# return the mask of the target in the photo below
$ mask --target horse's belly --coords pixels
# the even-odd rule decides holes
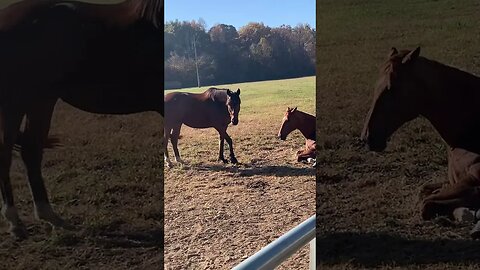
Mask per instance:
[[[197,117],[192,117],[184,118],[182,122],[187,126],[193,128],[201,129],[214,127],[214,125],[211,120],[210,120],[204,116],[195,116]]]
[[[81,110],[93,113],[110,114],[125,114],[149,111],[160,111],[163,100],[161,97],[163,94],[161,90],[149,93],[140,91],[135,91],[133,88],[129,91],[122,91],[118,89],[116,91],[108,90],[107,86],[106,89],[82,90],[74,90],[68,91],[60,97],[65,102]]]
[[[229,117],[224,115],[217,111],[210,109],[198,109],[193,108],[189,112],[184,114],[182,118],[182,122],[186,125],[192,128],[209,128],[216,127],[220,128],[228,126],[230,122]]]

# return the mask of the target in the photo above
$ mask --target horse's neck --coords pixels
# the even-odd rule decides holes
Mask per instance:
[[[457,147],[462,142],[472,136],[480,136],[480,128],[476,127],[480,116],[480,78],[466,72],[423,58],[419,58],[420,76],[417,78],[421,81],[426,92],[425,101],[421,105],[421,114],[428,119],[440,134],[447,144],[453,147]]]
[[[126,0],[125,2],[130,8],[130,9],[135,11],[137,18],[141,17],[151,22],[154,26],[158,28],[163,21],[161,16],[163,13],[163,0]]]
[[[123,27],[134,23],[141,15],[141,6],[137,4],[139,2],[129,0],[115,4],[96,4],[78,3],[77,5],[82,6],[86,15],[105,22],[107,25],[114,26],[118,26]]]
[[[210,88],[212,89],[209,89],[205,92],[214,102],[225,105],[227,100],[227,95],[224,90],[223,92],[221,89]]]
[[[312,116],[308,114],[301,112],[297,112],[300,113],[298,129],[306,139],[316,140],[315,139],[315,133],[316,121],[315,117]]]

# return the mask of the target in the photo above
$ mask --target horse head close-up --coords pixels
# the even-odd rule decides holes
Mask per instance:
[[[399,52],[396,48],[392,48],[387,60],[380,68],[380,77],[375,88],[373,102],[368,114],[361,137],[368,145],[369,149],[376,151],[383,151],[386,147],[388,138],[400,127],[405,123],[417,117],[421,111],[421,84],[418,84],[415,64],[420,52],[419,47],[414,50],[404,50]]]
[[[231,121],[233,125],[237,125],[239,121],[240,103],[241,105],[240,94],[240,89],[236,90],[238,91],[232,92],[231,90],[227,90],[227,96],[228,96],[226,104],[227,104],[228,109],[231,119]]]

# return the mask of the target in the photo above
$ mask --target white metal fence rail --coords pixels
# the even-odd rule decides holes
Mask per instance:
[[[274,241],[238,265],[233,268],[233,270],[270,270],[275,268],[292,255],[304,246],[309,243],[310,247],[309,258],[309,269],[314,270],[316,266],[315,233],[316,221],[315,214]]]

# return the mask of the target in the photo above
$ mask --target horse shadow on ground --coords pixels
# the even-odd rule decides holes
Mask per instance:
[[[442,263],[457,264],[476,264],[480,263],[480,256],[477,254],[480,249],[480,241],[476,241],[467,239],[440,239],[436,240],[416,239],[409,239],[396,235],[381,232],[379,233],[333,233],[322,235],[317,235],[317,265],[324,265],[351,264],[357,267],[372,268],[388,265],[394,265],[403,267]]]
[[[261,165],[239,164],[235,165],[225,164],[198,164],[190,166],[200,171],[228,172],[233,173],[241,177],[260,176],[258,175],[267,176],[285,177],[292,176],[315,176],[316,172],[315,168],[302,166],[303,167],[295,167],[284,165]]]
[[[109,247],[111,248],[115,247],[126,248],[163,248],[164,244],[164,235],[163,230],[159,229],[154,230],[137,232],[102,232],[95,236],[95,241],[96,243],[105,247]]]
[[[42,234],[40,229],[43,225],[44,233],[48,235],[48,231],[52,232],[56,231],[51,238],[56,245],[63,246],[77,246],[85,244],[93,244],[100,247],[107,248],[163,248],[164,244],[164,232],[162,227],[157,227],[149,229],[141,228],[133,228],[123,229],[119,226],[126,223],[122,221],[113,221],[105,226],[95,227],[89,227],[75,218],[75,221],[69,220],[71,224],[72,228],[68,229],[59,228],[52,231],[52,228],[46,224],[32,226],[31,235]]]

